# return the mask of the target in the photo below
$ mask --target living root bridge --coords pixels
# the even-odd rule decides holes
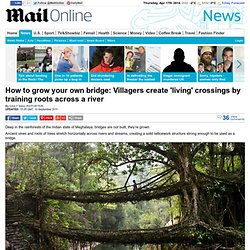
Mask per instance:
[[[55,226],[45,224],[42,229],[43,232],[52,235],[72,240],[87,242],[94,242],[118,244],[149,244],[172,243],[184,243],[194,245],[201,241],[205,244],[214,243],[226,244],[230,241],[238,242],[240,245],[244,240],[244,234],[237,231],[231,228],[215,227],[211,227],[203,222],[189,225],[184,224],[180,224],[168,227],[156,229],[125,230],[114,231],[102,230],[76,229],[58,228]],[[29,227],[36,230],[41,230],[38,222],[24,222],[25,226]],[[210,237],[205,236],[201,239],[198,240],[198,236],[197,232],[204,233]]]
[[[45,192],[41,194],[42,198],[58,200],[62,200],[73,201],[83,203],[110,203],[134,201],[145,201],[155,199],[172,196],[180,194],[181,190],[180,189],[180,182],[172,185],[159,187],[154,188],[140,189],[134,191],[112,192],[71,192],[62,190],[62,191]],[[32,193],[27,194],[39,198],[38,194]]]

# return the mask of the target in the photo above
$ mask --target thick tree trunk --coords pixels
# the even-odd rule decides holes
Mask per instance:
[[[192,165],[192,161],[190,151],[190,144],[173,144],[177,152],[178,156],[179,164],[179,168],[180,182],[184,184],[181,188],[182,188],[182,209],[183,219],[186,220],[192,220],[196,222],[200,220],[199,206],[198,201],[199,203],[199,189],[197,183],[197,177],[195,174],[194,168]]]

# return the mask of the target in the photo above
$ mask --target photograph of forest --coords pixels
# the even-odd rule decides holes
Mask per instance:
[[[218,143],[207,142],[199,143],[155,143],[151,142],[115,143],[60,142],[52,143],[5,143],[6,163],[5,162],[6,180],[6,249],[31,250],[169,250],[212,250],[227,249],[238,250],[245,249],[245,144],[224,142]]]

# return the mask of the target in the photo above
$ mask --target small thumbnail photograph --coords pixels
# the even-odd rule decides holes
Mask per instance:
[[[232,72],[233,70],[233,66],[234,54],[233,47],[231,46],[217,46],[217,71],[220,72]]]
[[[217,47],[215,46],[198,46],[198,72],[202,73],[203,72],[218,72],[217,65]]]
[[[196,47],[187,45],[168,45],[162,47],[162,53],[161,51],[162,57],[162,66],[163,72],[195,72],[197,63],[195,59],[196,57]]]
[[[17,49],[17,72],[52,72],[52,47],[42,46],[19,46]]]
[[[125,66],[126,72],[160,72],[160,47],[140,46],[125,46]]]
[[[88,70],[88,48],[83,46],[53,46],[53,71],[56,72],[87,72]]]
[[[35,54],[36,68],[38,72],[52,72],[52,47],[48,46],[36,46],[35,49]]]
[[[104,46],[90,46],[89,50],[90,60],[90,72],[124,72],[124,47],[122,46],[108,46],[110,47]]]
[[[35,46],[18,46],[17,51],[17,72],[35,72],[36,65],[35,58]]]

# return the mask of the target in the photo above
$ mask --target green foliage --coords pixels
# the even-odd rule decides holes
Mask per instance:
[[[214,180],[214,188],[218,189],[219,192],[225,192],[226,190],[225,184],[221,181],[219,180]]]
[[[102,229],[109,229],[118,230],[122,224],[123,223],[124,215],[123,208],[121,204],[119,204],[113,208],[106,208],[102,209],[101,214]]]
[[[141,228],[147,229],[154,228],[158,228],[162,226],[162,219],[156,214],[152,212],[148,214],[145,214],[141,215],[140,219],[139,220],[139,224]]]
[[[136,204],[128,203],[123,205],[124,213],[124,221],[121,229],[141,228],[142,229],[154,228],[165,227],[168,222],[173,219],[177,216],[180,216],[179,198],[177,196],[173,196],[171,202],[171,207],[168,199],[164,199],[155,201],[154,200],[145,202],[140,202]]]
[[[48,144],[42,143],[37,144],[25,144],[21,145],[15,149],[15,163],[18,167],[10,174],[10,177],[18,181],[19,187],[18,185],[19,190],[32,189],[38,192],[45,190],[56,188],[58,187],[57,184],[60,184],[60,178],[64,175],[57,167],[57,162],[55,158],[50,157],[48,153],[50,148]]]
[[[245,223],[239,223],[238,228],[238,230],[244,232],[245,230]]]
[[[139,219],[143,212],[142,210],[137,208],[136,206],[131,203],[126,203],[128,204],[123,205],[124,211],[124,215],[125,219],[122,226],[122,229],[136,229],[141,227],[138,224]]]
[[[241,144],[233,143],[206,143],[208,144],[203,144],[204,146],[203,150],[199,150],[196,154],[193,160],[193,163],[196,169],[197,170],[202,173],[214,175],[232,173],[242,170],[242,160],[241,158],[244,153],[244,149]]]
[[[79,222],[78,217],[84,212],[84,208],[79,206],[78,204],[71,202],[67,202],[52,200],[48,200],[46,204],[46,213],[45,217],[46,223],[54,225],[60,225],[64,227],[70,227],[79,228],[82,226]]]
[[[190,235],[194,238],[194,242],[195,241],[197,245],[208,244],[213,242],[213,237],[212,233],[205,229],[197,228],[196,230],[192,230],[190,231]]]

